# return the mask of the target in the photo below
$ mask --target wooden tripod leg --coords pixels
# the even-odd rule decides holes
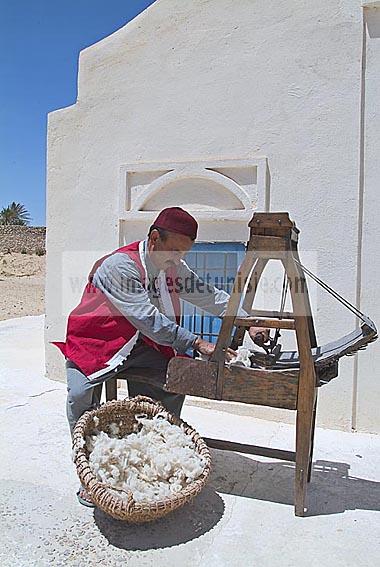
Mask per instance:
[[[307,480],[309,484],[311,480],[312,467],[313,457],[314,442],[315,428],[316,419],[317,401],[317,400],[317,396],[316,394],[315,398],[312,421],[311,440],[311,446],[309,460],[308,473]]]
[[[289,279],[295,322],[296,335],[299,353],[300,366],[298,390],[296,430],[296,463],[295,486],[295,515],[304,516],[307,484],[312,442],[313,417],[316,395],[316,380],[314,364],[311,353],[311,342],[308,319],[308,305],[302,283],[304,275],[300,268],[295,264],[292,253],[288,252],[287,258],[282,261]]]
[[[258,257],[253,269],[250,279],[249,283],[248,290],[243,301],[242,308],[249,314],[252,309],[253,304],[258,287],[258,283],[267,264],[268,260],[267,258]],[[242,345],[246,329],[245,327],[237,327],[235,331],[233,339],[231,344],[231,348],[235,350]],[[248,251],[249,254],[253,252]]]
[[[220,332],[216,343],[214,351],[210,358],[210,362],[214,362],[218,363],[218,368],[217,385],[216,389],[217,399],[222,399],[224,379],[224,367],[226,355],[226,349],[231,345],[231,334],[238,311],[241,296],[254,265],[257,259],[255,253],[251,252],[246,254],[235,279],[231,295],[227,304],[226,311],[222,321]]]
[[[303,280],[302,282],[304,298],[307,317],[311,346],[313,348],[317,347],[317,342],[315,329],[312,314],[307,282],[302,269]],[[293,243],[292,249],[293,255],[298,262],[301,264],[296,243]]]
[[[298,408],[297,413],[296,438],[296,462],[295,485],[295,516],[303,516],[305,510],[307,485],[310,468],[311,450],[311,436],[313,416],[313,411],[302,411]]]

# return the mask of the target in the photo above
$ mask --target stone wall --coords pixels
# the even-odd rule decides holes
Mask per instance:
[[[14,252],[33,253],[45,253],[45,249],[46,227],[31,227],[12,225],[3,226],[0,226],[0,253]]]

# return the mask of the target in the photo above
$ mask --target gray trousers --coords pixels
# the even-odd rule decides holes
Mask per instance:
[[[152,385],[128,380],[128,372],[136,368],[152,368],[152,378],[154,373],[160,371],[166,371],[168,359],[155,350],[142,343],[138,342],[127,359],[122,366],[118,367],[116,371],[109,372],[94,382],[90,382],[86,376],[71,360],[66,360],[67,388],[67,399],[66,410],[71,434],[76,423],[83,413],[99,406],[102,385],[110,378],[127,379],[129,397],[140,395],[147,396],[159,401],[172,413],[179,417],[185,397],[179,394],[172,394],[162,390],[162,384]]]

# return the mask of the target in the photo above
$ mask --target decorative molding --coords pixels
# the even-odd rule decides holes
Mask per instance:
[[[253,210],[269,211],[269,204],[267,200],[267,159],[262,157],[242,160],[234,159],[181,162],[142,163],[123,165],[120,169],[119,200],[119,220],[124,221],[129,220],[149,222],[154,219],[157,213],[157,199],[160,194],[168,198],[168,187],[173,186],[178,192],[178,186],[186,192],[186,183],[193,184],[194,180],[204,181],[212,195],[209,204],[204,193],[194,193],[194,189],[189,186],[189,203],[186,207],[200,220],[216,221],[229,220],[246,222],[251,216]],[[215,207],[215,192],[220,190],[220,200]],[[204,202],[197,204],[197,198]]]

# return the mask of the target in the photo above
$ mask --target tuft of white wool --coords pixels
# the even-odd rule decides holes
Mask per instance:
[[[120,431],[119,427],[116,423],[112,423],[109,425],[109,429],[112,436],[116,436],[118,435]]]
[[[251,367],[251,361],[249,357],[251,353],[249,349],[241,346],[237,348],[237,356],[232,359],[229,363],[229,364],[234,365],[238,365],[247,367]]]
[[[191,439],[181,427],[171,424],[162,414],[150,419],[146,416],[136,416],[140,431],[136,431],[119,438],[119,427],[113,423],[108,428],[109,433],[98,431],[87,437],[86,441],[89,452],[89,463],[94,473],[100,481],[111,488],[122,498],[127,498],[127,492],[131,491],[136,502],[161,500],[181,491],[184,487],[196,479],[203,473],[206,463],[205,458],[198,454]]]

